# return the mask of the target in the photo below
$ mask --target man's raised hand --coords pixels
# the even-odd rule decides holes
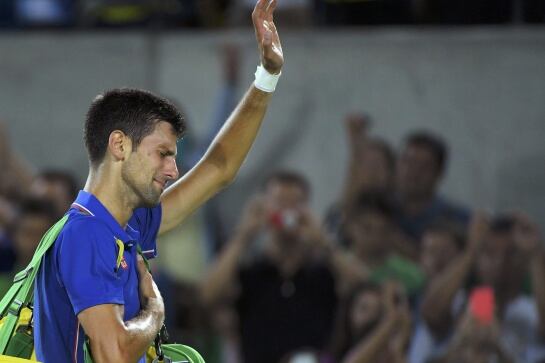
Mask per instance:
[[[279,74],[284,62],[283,54],[279,36],[273,21],[273,13],[276,6],[277,0],[258,0],[252,14],[252,18],[261,59],[262,66],[270,73],[273,74]]]

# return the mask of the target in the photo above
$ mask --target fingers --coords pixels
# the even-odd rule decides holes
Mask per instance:
[[[266,10],[267,14],[271,16],[271,20],[274,11],[277,5],[277,0],[271,0],[270,2],[269,0]]]
[[[269,5],[270,1],[268,0],[258,0],[255,6],[254,11],[266,11],[266,10]]]

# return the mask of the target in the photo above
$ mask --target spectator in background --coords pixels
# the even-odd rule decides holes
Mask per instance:
[[[3,266],[0,276],[0,297],[4,294],[11,285],[15,273],[24,269],[31,260],[37,246],[43,235],[56,221],[56,216],[53,206],[46,201],[33,199],[23,201],[17,213],[13,223],[9,230],[9,236],[14,253],[10,266]]]
[[[459,256],[465,251],[465,235],[461,231],[459,226],[447,220],[438,221],[427,228],[422,237],[420,252],[420,265],[426,279],[425,296],[431,282],[438,276],[442,274],[452,261],[459,260]],[[451,321],[440,315],[449,313],[436,311],[438,315],[433,315],[434,309],[428,306],[422,307],[422,294],[416,303],[416,310],[412,342],[409,352],[409,363],[424,363],[429,354],[434,354],[444,347]],[[452,306],[453,316],[459,307],[458,300],[454,298]],[[470,240],[475,244],[481,239],[474,237]],[[426,300],[426,304],[433,304],[433,297]],[[468,253],[473,253],[473,246]]]
[[[368,136],[371,123],[369,116],[361,113],[354,113],[346,116],[345,121],[345,127],[349,152],[349,163],[340,200],[329,209],[326,218],[326,225],[329,231],[335,235],[339,241],[346,245],[346,238],[343,228],[346,218],[345,211],[351,208],[354,203],[361,194],[370,194],[377,193],[387,195],[392,191],[395,163],[395,156],[389,145],[383,140]]]
[[[54,206],[54,211],[58,217],[62,216],[69,208],[71,204],[76,198],[80,188],[76,178],[71,172],[63,170],[53,169],[45,169],[35,176],[29,188],[29,193],[31,197],[42,199],[50,202]]]
[[[416,132],[409,135],[406,139],[405,144],[398,159],[395,185],[397,206],[396,221],[406,235],[410,238],[413,245],[417,245],[421,239],[423,232],[437,220],[449,220],[467,227],[469,213],[465,208],[457,206],[439,195],[438,190],[440,182],[445,173],[448,159],[448,152],[446,144],[438,137],[428,132]]]
[[[14,252],[7,234],[7,228],[15,219],[18,206],[32,180],[32,173],[31,169],[23,159],[17,155],[11,147],[8,134],[4,125],[0,120],[0,169],[2,172],[0,174],[0,274],[10,270],[14,259]]]
[[[365,283],[357,287],[342,305],[337,318],[337,323],[331,350],[331,356],[329,360],[324,359],[319,362],[344,363],[400,363],[405,362],[405,352],[411,329],[410,314],[407,302],[402,291],[397,284],[389,282],[381,286],[370,283]]]
[[[239,319],[243,362],[278,363],[284,355],[304,347],[308,348],[323,349],[330,336],[336,304],[337,275],[349,280],[348,274],[359,269],[346,257],[327,242],[324,234],[309,208],[310,186],[301,175],[291,172],[276,172],[265,183],[264,194],[251,201],[247,207],[235,234],[219,256],[203,285],[202,297],[208,306],[213,305],[236,286],[234,303]],[[252,249],[255,255],[248,260],[248,253]]]
[[[475,318],[468,309],[461,320],[447,349],[446,353],[443,357],[428,361],[431,363],[488,363],[492,362],[499,363],[514,363],[515,361],[506,349],[500,338],[499,324],[496,317],[490,322],[484,323]]]
[[[417,334],[411,345],[421,353],[413,355],[420,357],[410,362],[424,362],[433,357],[441,357],[448,347],[448,339],[461,312],[466,297],[465,288],[470,281],[470,274],[474,272],[474,284],[489,286],[493,289],[497,305],[498,320],[502,343],[510,354],[518,360],[529,363],[539,362],[545,358],[545,349],[543,345],[545,313],[545,287],[542,282],[545,275],[545,253],[541,244],[541,236],[536,226],[527,216],[521,215],[508,219],[504,218],[496,219],[490,226],[482,215],[476,215],[472,222],[465,251],[456,258],[439,274],[431,281],[423,299],[421,312],[424,320],[431,332],[427,339],[421,339]],[[529,274],[534,297],[524,295],[524,277]],[[523,259],[525,264],[518,263]]]
[[[465,243],[465,236],[462,227],[448,220],[439,220],[427,228],[424,233],[420,245],[420,266],[428,281],[438,274],[442,272],[445,267],[463,250]]]
[[[369,279],[378,284],[391,280],[396,280],[405,288],[405,292],[413,299],[422,289],[424,282],[424,276],[417,264],[397,253],[394,244],[394,232],[393,209],[385,196],[375,194],[369,195],[363,194],[351,210],[347,211],[348,219],[346,228],[350,243],[350,249],[360,262],[369,269]]]

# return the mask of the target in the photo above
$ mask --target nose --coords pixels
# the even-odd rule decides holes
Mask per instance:
[[[178,178],[179,174],[178,167],[177,169],[176,161],[174,157],[170,158],[168,158],[167,164],[165,170],[165,174],[168,178],[170,180],[174,180]]]

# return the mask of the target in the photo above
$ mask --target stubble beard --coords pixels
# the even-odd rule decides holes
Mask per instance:
[[[136,180],[130,170],[124,170],[122,177],[125,184],[128,188],[129,192],[133,194],[135,198],[136,202],[135,208],[152,208],[157,206],[160,202],[161,192],[155,189],[153,183],[153,179],[147,184],[141,183]]]

